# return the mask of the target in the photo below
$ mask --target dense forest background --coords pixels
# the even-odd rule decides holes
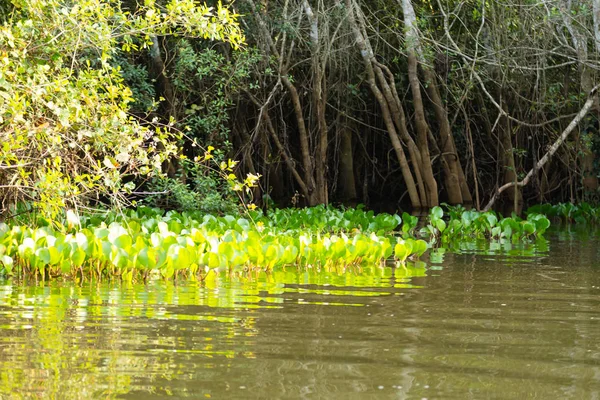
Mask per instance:
[[[60,206],[86,205],[115,201],[145,203],[166,208],[195,209],[217,212],[236,206],[232,181],[243,183],[246,176],[261,176],[256,187],[236,192],[246,201],[259,205],[298,206],[322,204],[364,204],[376,210],[389,211],[429,208],[444,202],[520,212],[524,205],[543,202],[580,201],[598,202],[599,153],[597,79],[600,66],[600,0],[527,0],[515,1],[463,0],[240,0],[210,3],[199,13],[190,1],[48,1],[20,0],[0,5],[4,26],[0,42],[4,70],[0,71],[1,111],[0,195],[5,211],[22,200],[40,202],[58,188],[56,183],[80,177],[62,188]],[[15,90],[27,99],[35,89],[22,90],[37,72],[45,76],[50,86],[59,74],[75,88],[63,98],[81,104],[66,108],[67,117],[56,111],[59,102],[25,100],[20,117],[15,110]],[[118,103],[118,108],[88,115],[86,125],[62,121],[82,108]],[[58,127],[56,147],[62,161],[47,150],[49,134],[44,130],[34,142],[30,131],[49,126]],[[134,151],[152,147],[164,157],[150,160]],[[16,54],[8,33],[21,35],[23,52]],[[88,100],[77,91],[84,87],[103,98]],[[109,114],[123,111],[122,119],[107,123]],[[22,79],[21,86],[12,85],[9,71]],[[75,6],[89,10],[69,20]],[[149,131],[161,139],[148,146]],[[138,141],[120,143],[127,134]],[[65,140],[66,132],[74,138],[72,144]],[[78,168],[85,164],[97,174]],[[106,84],[121,92],[112,95]],[[153,164],[154,172],[139,166]]]

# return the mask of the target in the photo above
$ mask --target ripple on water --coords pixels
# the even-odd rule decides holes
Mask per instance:
[[[595,238],[584,242],[574,234],[558,233],[543,244],[482,247],[467,245],[457,251],[432,255],[427,269],[416,266],[355,269],[347,272],[319,270],[303,271],[289,269],[247,278],[220,279],[199,283],[152,282],[146,285],[94,284],[0,284],[0,398],[23,397],[74,399],[102,397],[151,398],[342,398],[457,398],[591,398],[600,396],[600,259]]]

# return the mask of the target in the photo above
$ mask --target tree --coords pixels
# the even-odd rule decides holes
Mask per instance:
[[[65,207],[84,207],[92,200],[102,200],[122,204],[125,195],[135,189],[134,177],[160,173],[162,161],[177,151],[173,140],[176,135],[168,127],[142,123],[128,113],[133,99],[131,91],[124,82],[120,69],[112,63],[117,50],[142,51],[156,44],[156,35],[183,35],[230,42],[234,47],[242,44],[244,39],[237,22],[237,15],[223,7],[213,8],[198,6],[191,0],[173,0],[161,7],[151,0],[133,11],[123,11],[121,2],[112,0],[90,0],[65,3],[57,0],[17,0],[12,15],[0,30],[0,110],[0,200],[5,211],[21,201],[31,202],[46,215],[54,217]]]

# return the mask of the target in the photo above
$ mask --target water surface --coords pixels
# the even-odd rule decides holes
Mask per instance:
[[[49,399],[110,398],[146,399],[173,398],[405,399],[555,398],[600,399],[600,259],[598,235],[586,228],[571,232],[563,230],[548,234],[548,241],[530,245],[464,244],[458,253],[435,252],[421,264],[399,267],[355,269],[351,271],[299,270],[292,268],[266,275],[176,284],[158,281],[143,285],[112,283],[92,284],[0,282],[0,397]]]

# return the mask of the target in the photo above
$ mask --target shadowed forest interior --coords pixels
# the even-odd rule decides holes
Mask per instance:
[[[55,167],[64,180],[81,177],[61,193],[65,204],[86,205],[109,201],[140,201],[167,209],[221,211],[231,206],[229,189],[207,164],[204,155],[219,162],[238,161],[227,168],[241,181],[248,174],[258,178],[257,185],[243,194],[245,201],[261,206],[307,206],[321,204],[365,205],[371,209],[389,212],[430,208],[442,203],[471,205],[477,209],[495,208],[508,213],[538,202],[598,202],[598,119],[600,108],[595,88],[600,64],[600,9],[599,0],[485,1],[426,0],[241,0],[209,5],[205,13],[193,14],[191,1],[162,2],[109,1],[111,12],[96,14],[89,29],[82,28],[82,14],[71,18],[75,28],[68,32],[65,21],[54,23],[63,3],[31,1],[2,6],[4,55],[23,68],[46,63],[49,82],[59,69],[71,71],[63,79],[77,78],[73,91],[82,89],[82,76],[103,68],[127,95],[119,99],[125,122],[139,129],[153,129],[167,139],[121,143],[123,131],[112,137],[86,133],[109,128],[68,121],[78,111],[70,107],[54,110],[46,97],[36,109],[34,98],[18,112],[9,80],[18,75],[7,73],[10,63],[4,62],[4,87],[11,97],[3,100],[2,140],[5,144],[0,179],[4,209],[22,200],[39,201],[56,187],[49,172],[43,185],[39,169]],[[55,155],[45,151],[49,135],[21,147],[10,137],[21,130],[52,126],[58,136]],[[165,156],[159,164],[164,174],[150,175],[138,166],[149,160],[131,162],[135,146],[152,148]],[[29,19],[34,33],[21,32],[23,54],[8,36]],[[102,177],[103,189],[85,183],[86,167]],[[111,149],[111,156],[94,150],[96,145]],[[98,6],[88,0],[77,10]],[[180,14],[170,21],[174,7]],[[98,104],[84,99],[79,105]],[[89,144],[71,152],[83,141]],[[106,29],[103,37],[93,30]],[[101,161],[87,165],[87,158]]]

